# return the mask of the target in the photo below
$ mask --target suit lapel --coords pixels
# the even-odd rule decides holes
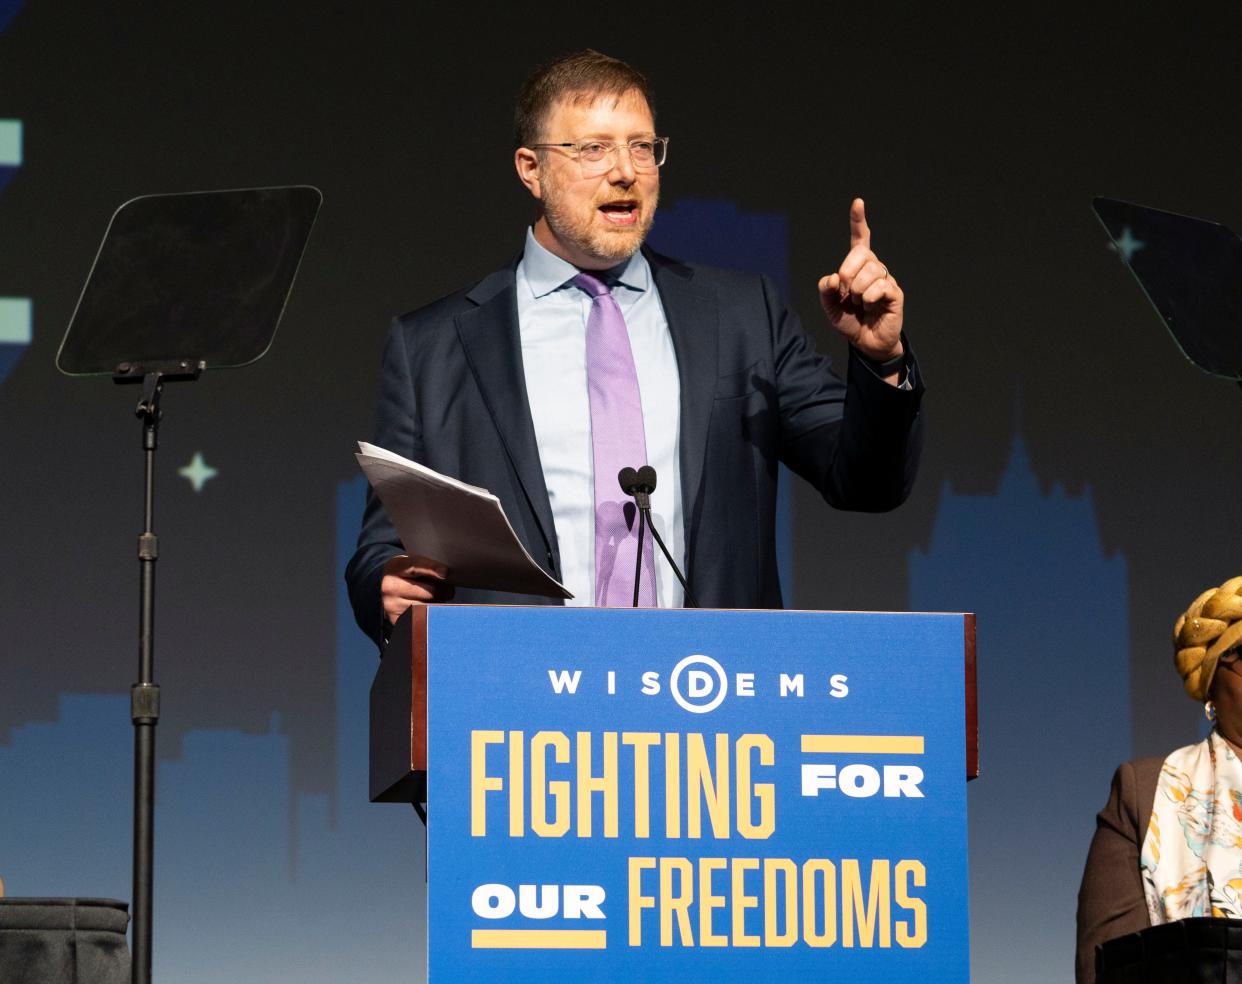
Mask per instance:
[[[669,329],[677,361],[680,386],[680,462],[684,521],[686,528],[686,553],[690,558],[697,528],[695,508],[703,479],[708,431],[714,399],[718,354],[718,311],[715,297],[693,285],[693,269],[647,250]]]
[[[547,551],[556,553],[554,524],[526,391],[517,318],[514,266],[488,276],[467,295],[478,306],[455,317],[461,344],[511,465],[536,520]],[[695,287],[691,268],[646,249],[677,359],[680,388],[680,467],[687,556],[691,556],[697,527],[694,518],[704,472],[708,432],[718,371],[718,312],[715,296]]]
[[[514,271],[512,267],[486,277],[467,297],[479,306],[455,318],[460,340],[493,422],[499,433],[508,458],[537,523],[548,554],[556,552],[554,525],[526,391],[517,314]]]

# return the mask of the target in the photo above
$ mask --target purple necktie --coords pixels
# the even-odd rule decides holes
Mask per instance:
[[[593,298],[587,324],[586,358],[593,452],[595,504],[595,602],[597,606],[631,607],[633,600],[638,524],[634,501],[620,489],[617,474],[623,468],[647,465],[641,399],[631,347],[623,315],[607,284],[584,271],[571,282]],[[639,606],[656,607],[653,543],[649,532],[644,536],[643,567],[640,581]]]

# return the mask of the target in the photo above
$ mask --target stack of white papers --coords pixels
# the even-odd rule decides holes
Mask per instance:
[[[439,561],[449,567],[449,582],[456,586],[569,599],[574,596],[531,558],[512,528],[496,496],[379,447],[360,441],[357,460],[393,523],[408,553]]]

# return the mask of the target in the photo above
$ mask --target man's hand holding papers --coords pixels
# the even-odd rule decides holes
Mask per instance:
[[[494,495],[378,447],[360,442],[357,458],[408,552],[391,557],[384,565],[381,592],[385,618],[394,623],[411,605],[449,601],[456,586],[565,598],[573,595],[535,563],[515,534]]]
[[[426,557],[401,554],[392,558],[385,564],[381,587],[382,602],[385,616],[390,623],[394,623],[412,605],[451,601],[455,593],[455,588],[449,581],[449,570],[447,566]]]

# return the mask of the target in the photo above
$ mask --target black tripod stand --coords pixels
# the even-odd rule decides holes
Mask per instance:
[[[154,676],[155,567],[159,543],[153,529],[155,463],[164,383],[196,380],[205,369],[241,366],[259,360],[270,347],[323,196],[306,186],[140,197],[124,204],[113,216],[57,356],[57,367],[69,375],[111,375],[116,383],[140,384],[143,392],[134,412],[142,422],[144,522],[137,544],[140,569],[139,674],[131,689],[131,716],[134,730],[133,911],[132,982],[146,984],[151,981],[154,865],[155,736],[160,714],[160,691]]]

